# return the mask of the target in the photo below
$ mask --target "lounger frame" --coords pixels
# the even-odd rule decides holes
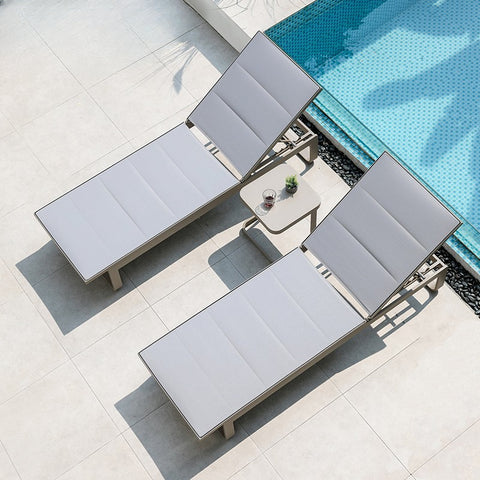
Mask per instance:
[[[312,163],[318,157],[318,136],[304,124],[298,117],[289,124],[287,128],[275,142],[274,147],[281,142],[285,145],[279,150],[261,159],[256,165],[256,170],[250,173],[231,188],[216,197],[206,204],[201,206],[148,241],[110,265],[91,278],[85,279],[75,266],[38,217],[35,211],[35,216],[80,277],[87,284],[103,275],[107,276],[114,290],[121,288],[123,284],[119,270],[132,261],[159,244],[209,211],[239,191],[242,187],[262,174],[273,168],[278,164],[287,160],[293,156],[298,155],[307,163]],[[294,125],[302,131],[301,135],[288,131]],[[94,178],[115,165],[114,164],[78,186],[80,186]],[[147,145],[145,145],[128,156],[133,155]],[[307,105],[312,101],[315,96],[308,100]],[[194,126],[190,123],[186,126]],[[305,155],[305,150],[309,151]],[[55,199],[47,205],[57,200]],[[63,196],[70,192],[66,192]]]
[[[233,165],[216,158],[239,182],[235,185],[188,214],[159,233],[109,265],[88,278],[84,277],[75,266],[67,254],[39,218],[38,212],[59,199],[54,200],[37,211],[35,215],[52,239],[85,283],[89,283],[102,275],[106,275],[115,291],[123,285],[119,270],[124,266],[163,241],[213,208],[238,191],[247,183],[280,163],[297,154],[308,163],[312,163],[318,155],[318,137],[299,118],[302,113],[318,94],[321,90],[320,86],[316,83],[317,90],[300,108],[295,114],[290,122],[272,143],[261,154],[257,160],[243,176],[239,174]],[[304,70],[291,59],[271,40],[265,37],[275,49],[276,49],[301,71]],[[222,152],[220,148],[213,143],[206,134],[209,146],[210,153],[215,156],[212,151]],[[195,126],[190,118],[201,104],[199,104],[188,117],[185,123],[188,128]],[[295,124],[302,133],[299,135],[291,129]],[[205,99],[223,77],[223,76],[213,85],[205,97]],[[228,67],[227,71],[235,64],[236,60]],[[147,145],[129,155],[134,155]],[[196,126],[200,132],[201,127]],[[304,152],[308,148],[308,153]]]
[[[455,226],[435,247],[433,253],[429,253],[411,273],[403,283],[393,291],[377,309],[367,316],[368,319],[376,319],[384,314],[402,302],[422,288],[436,280],[436,286],[432,289],[436,291],[442,286],[445,280],[448,268],[438,257],[434,254],[456,230],[459,226]],[[398,166],[408,173],[414,181],[422,187],[426,189],[424,185],[399,162],[397,161]],[[348,191],[331,211],[332,214],[341,204],[343,200],[348,194]],[[300,248],[304,251],[308,250],[304,244],[310,236],[304,240]],[[434,195],[431,196],[438,204],[443,206],[442,202]],[[393,299],[398,293],[404,290],[400,297],[394,300]],[[367,169],[357,183],[368,173]],[[425,265],[423,270],[420,269]],[[385,152],[382,155],[389,153]],[[322,220],[319,225],[324,221]]]
[[[203,215],[220,204],[228,198],[238,192],[242,187],[255,179],[260,174],[265,173],[273,168],[279,163],[283,162],[296,155],[299,155],[308,163],[313,163],[314,159],[318,157],[318,136],[309,129],[304,123],[296,119],[295,124],[302,127],[305,133],[302,137],[295,140],[288,139],[282,140],[285,135],[284,131],[277,142],[285,141],[285,147],[273,155],[261,161],[257,166],[256,174],[252,172],[243,180],[208,203],[199,208],[178,222],[169,227],[169,229],[159,234],[137,249],[110,266],[105,271],[100,273],[90,281],[106,272],[114,290],[118,290],[122,285],[122,281],[119,270],[126,265],[146,252],[159,244]],[[307,148],[310,150],[307,158],[299,154]],[[288,129],[293,126],[289,125]]]
[[[405,291],[397,298],[377,312],[375,316],[366,317],[364,322],[341,337],[333,343],[296,369],[249,402],[240,409],[200,437],[165,389],[139,353],[139,357],[157,383],[198,438],[200,440],[219,429],[227,440],[235,434],[234,422],[298,376],[303,373],[357,334],[364,328],[374,322],[418,291],[424,287],[428,287],[431,291],[435,292],[443,286],[448,267],[435,256],[431,255],[425,265],[421,265],[404,285]],[[302,251],[307,251],[306,247],[301,246]],[[217,301],[229,294],[229,291]],[[240,285],[231,290],[235,291]]]
[[[219,428],[227,439],[235,434],[234,421],[243,415],[293,379],[305,371],[354,336],[362,329],[380,318],[424,287],[426,287],[435,292],[444,285],[448,267],[434,254],[438,249],[462,223],[458,221],[443,231],[443,238],[436,242],[425,256],[413,270],[394,290],[390,295],[387,291],[387,298],[372,312],[368,311],[345,284],[346,296],[339,293],[343,298],[358,314],[359,323],[350,330],[338,338],[334,339],[332,343],[301,365],[296,368],[230,415],[201,436],[192,428],[196,436],[200,439]],[[322,275],[318,268],[324,267],[334,278],[342,284],[341,279],[332,271],[328,267],[319,256],[314,254],[314,259],[320,263],[316,267],[318,275]],[[176,406],[173,400],[143,358],[140,351],[140,358],[170,400]],[[307,242],[309,235],[299,248],[304,254],[308,251]],[[346,200],[348,192],[332,211]],[[191,426],[178,406],[178,410],[187,423]],[[432,196],[438,204],[443,206],[439,200]],[[418,184],[425,188],[416,178],[415,180]],[[396,163],[408,173],[407,169]]]

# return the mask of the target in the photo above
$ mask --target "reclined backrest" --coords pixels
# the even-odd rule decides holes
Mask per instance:
[[[400,288],[416,269],[459,227],[461,222],[434,196],[397,162],[386,151],[303,243],[347,288],[371,315],[378,311]]]
[[[209,92],[190,115],[189,120],[209,138],[229,160],[241,175],[245,177],[254,170],[259,161],[268,153],[281,135],[300,114],[320,91],[319,85],[300,68],[291,59],[263,34],[258,32],[221,78]]]

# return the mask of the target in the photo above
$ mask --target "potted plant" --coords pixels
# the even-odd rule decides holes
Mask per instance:
[[[286,177],[285,182],[285,186],[286,190],[289,194],[293,194],[297,191],[298,187],[298,182],[296,176],[297,175],[291,175]]]

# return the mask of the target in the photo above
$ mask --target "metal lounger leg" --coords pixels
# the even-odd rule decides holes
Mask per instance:
[[[117,290],[121,288],[123,284],[119,271],[119,269],[111,269],[109,270],[108,271],[108,276],[114,290]]]
[[[319,154],[318,145],[318,137],[316,134],[311,140],[309,143],[309,157],[307,161],[307,163],[313,163],[316,158],[317,158]]]
[[[436,278],[434,286],[432,287],[428,284],[428,288],[435,292],[439,290],[443,285],[445,282],[447,272],[448,268],[447,266],[444,266],[437,275]]]
[[[234,422],[235,421],[231,420],[222,425],[221,429],[224,436],[227,440],[231,438],[235,433]]]
[[[316,209],[311,213],[310,224],[310,233],[313,233],[317,225],[317,209]]]

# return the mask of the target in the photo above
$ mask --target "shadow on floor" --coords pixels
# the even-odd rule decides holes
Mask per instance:
[[[385,347],[384,339],[411,320],[427,306],[436,295],[432,292],[423,304],[412,298],[406,302],[401,310],[397,309],[394,314],[385,317],[371,326],[366,328],[341,347],[282,388],[242,417],[236,423],[236,434],[227,442],[218,431],[199,442],[171,402],[167,401],[159,408],[134,425],[131,430],[135,436],[133,443],[139,442],[134,449],[145,450],[166,480],[184,480],[189,479],[204,470],[223,456],[229,455],[230,451],[247,437],[280,415],[323,384],[331,376],[380,351]],[[133,405],[142,403],[142,397],[151,394],[151,386],[147,380],[137,389],[116,404],[118,410],[127,421],[132,416],[131,409]],[[323,368],[328,363],[328,368]]]
[[[55,245],[51,241],[34,253],[16,264],[19,270],[35,291],[56,322],[63,334],[67,334],[91,318],[107,308],[134,288],[133,284],[123,275],[124,287],[115,293],[109,283],[103,276],[88,284],[84,283],[80,277],[69,264],[64,265],[51,273],[38,280],[38,266],[48,261],[48,255],[58,256]],[[52,258],[53,263],[57,258]]]
[[[166,401],[163,405],[132,426],[133,439],[127,437],[130,444],[142,462],[148,465],[151,459],[165,480],[188,480],[206,469],[222,457],[229,454],[229,451],[240,443],[246,438],[246,433],[240,430],[232,439],[226,441],[219,432],[215,432],[200,442],[170,401]],[[119,412],[128,421],[132,414],[131,407],[142,402],[143,397],[150,394],[151,388],[148,380],[115,405]],[[150,459],[144,461],[145,452]]]

